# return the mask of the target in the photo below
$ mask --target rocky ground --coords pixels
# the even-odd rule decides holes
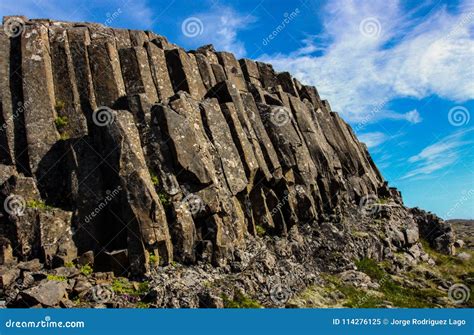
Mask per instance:
[[[454,255],[446,255],[432,249],[427,241],[421,240],[412,245],[411,252],[399,251],[391,252],[383,259],[360,258],[355,250],[371,249],[373,245],[373,234],[386,234],[377,219],[371,216],[358,217],[359,224],[323,223],[316,230],[310,225],[300,227],[294,226],[286,239],[268,236],[248,237],[249,244],[228,267],[217,267],[204,263],[188,266],[174,262],[167,266],[157,266],[145,277],[132,279],[115,275],[111,272],[95,272],[93,254],[87,254],[72,263],[53,269],[45,269],[38,259],[2,267],[0,277],[5,288],[4,292],[5,306],[17,307],[170,308],[303,308],[344,307],[374,308],[409,307],[474,307],[474,302],[470,294],[474,286],[474,250],[458,240]],[[370,221],[373,228],[365,232],[358,231],[362,220],[365,227]],[[321,235],[328,237],[324,242],[318,240]],[[415,259],[412,253],[419,253]]]

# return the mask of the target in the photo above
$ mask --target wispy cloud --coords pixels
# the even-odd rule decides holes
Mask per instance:
[[[384,142],[389,138],[385,133],[381,132],[370,132],[368,133],[364,133],[359,135],[359,140],[367,145],[368,148],[371,149],[378,146]]]
[[[182,42],[192,47],[197,47],[206,44],[213,44],[217,50],[228,51],[233,52],[238,57],[242,57],[246,55],[246,51],[244,43],[238,39],[238,32],[245,29],[248,29],[250,24],[254,23],[256,20],[255,16],[240,13],[228,6],[220,6],[215,6],[209,11],[193,14],[188,18],[195,18],[199,20],[201,26],[198,34],[186,35],[183,31]]]
[[[472,59],[474,51],[474,38],[472,32],[474,25],[474,6],[467,0],[459,5],[458,12],[454,14],[448,11],[445,5],[429,9],[430,2],[425,2],[419,7],[408,13],[399,1],[388,1],[355,2],[347,0],[329,1],[322,14],[325,35],[303,40],[305,47],[288,54],[280,53],[260,56],[261,60],[273,63],[278,70],[288,70],[303,82],[317,86],[322,96],[329,99],[334,108],[342,113],[351,121],[361,121],[380,102],[402,97],[409,97],[421,99],[433,94],[455,101],[463,101],[474,98],[474,69]],[[422,120],[417,110],[408,114],[398,115],[381,110],[379,115],[373,115],[374,119],[386,118],[401,119],[416,123]],[[422,17],[422,10],[429,13]],[[322,53],[319,46],[324,46]]]
[[[399,179],[405,179],[430,175],[435,172],[452,165],[459,161],[463,157],[463,153],[469,151],[474,141],[470,135],[474,129],[473,127],[467,130],[458,131],[426,147],[417,154],[408,159],[409,163],[413,164],[413,169]]]

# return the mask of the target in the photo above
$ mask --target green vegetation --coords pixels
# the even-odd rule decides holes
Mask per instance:
[[[366,273],[370,277],[375,280],[379,281],[385,277],[387,275],[383,269],[379,266],[377,262],[372,259],[365,258],[355,262],[355,263],[359,271]]]
[[[256,225],[255,228],[256,232],[258,236],[264,236],[266,233],[266,231],[264,227],[260,225]]]
[[[46,205],[43,201],[39,200],[33,200],[35,199],[27,201],[27,207],[29,208],[45,210],[50,210],[53,208],[50,206]]]
[[[152,266],[158,265],[159,263],[159,256],[156,255],[152,253],[150,253],[149,256],[149,261]]]
[[[64,264],[65,267],[70,268],[76,267],[75,266],[73,262],[67,262]]]
[[[49,274],[47,277],[48,280],[57,281],[63,282],[67,280],[67,278],[63,276],[53,275],[54,274]]]
[[[226,295],[222,295],[222,298],[224,303],[224,307],[227,308],[262,308],[261,304],[257,301],[251,299],[240,292],[238,292],[234,294],[234,299],[232,300],[228,297]]]
[[[93,268],[88,264],[85,265],[80,268],[80,271],[83,275],[88,276],[92,274],[93,272]]]
[[[157,186],[161,183],[159,183],[159,179],[157,175],[154,172],[150,171],[149,170],[150,174],[152,183],[156,186]]]
[[[142,282],[131,282],[125,278],[121,277],[115,279],[112,283],[112,289],[115,293],[120,294],[126,294],[132,296],[139,296],[144,295],[148,292],[150,288],[149,286],[149,282],[146,281]]]
[[[160,201],[164,207],[167,207],[171,205],[171,201],[168,195],[168,194],[163,191],[161,191],[157,192]]]
[[[436,263],[436,268],[442,276],[451,280],[452,281],[459,281],[459,278],[466,276],[474,277],[473,271],[474,267],[474,251],[469,249],[459,249],[456,251],[457,253],[464,252],[470,254],[471,256],[469,260],[464,261],[455,256],[442,254],[432,249],[427,241],[421,240],[423,248]]]
[[[58,111],[64,110],[65,106],[66,105],[64,101],[58,100],[57,100],[54,107],[55,107],[55,110]]]
[[[68,124],[68,118],[65,116],[58,116],[55,120],[55,124],[58,130],[60,131],[65,128]]]
[[[64,141],[69,139],[70,137],[68,133],[65,130],[68,124],[68,118],[65,116],[58,116],[55,120],[55,124],[57,129],[60,134],[60,140]]]
[[[380,264],[371,259],[363,259],[355,263],[360,271],[366,273],[373,281],[377,282],[380,286],[379,292],[383,294],[379,297],[374,297],[353,287],[346,287],[339,284],[338,287],[348,298],[347,307],[375,307],[383,301],[390,302],[393,306],[398,307],[424,308],[429,307],[435,307],[434,299],[443,296],[441,292],[431,288],[419,289],[404,287],[395,282],[389,274],[383,268],[384,263]],[[364,296],[361,301],[361,292]]]
[[[377,201],[378,204],[388,204],[390,202],[390,198],[379,198]]]
[[[149,308],[150,306],[150,304],[145,302],[140,301],[136,303],[135,307],[138,308]]]

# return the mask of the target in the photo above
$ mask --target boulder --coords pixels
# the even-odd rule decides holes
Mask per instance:
[[[28,306],[33,306],[40,303],[43,307],[56,307],[60,302],[63,298],[67,296],[66,290],[67,288],[67,282],[57,281],[52,280],[50,281],[43,281],[38,285],[31,288],[23,291],[20,295],[20,304]]]

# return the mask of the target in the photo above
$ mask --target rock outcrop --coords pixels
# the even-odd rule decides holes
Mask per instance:
[[[346,271],[355,258],[370,257],[377,259],[389,258],[396,251],[408,252],[417,261],[424,254],[418,240],[434,229],[432,247],[450,253],[454,239],[440,221],[417,210],[410,211],[404,207],[399,192],[387,185],[371,158],[365,145],[358,141],[353,131],[319,94],[315,87],[304,85],[287,73],[276,73],[271,65],[246,59],[237,60],[230,52],[216,52],[211,45],[188,52],[151,32],[115,29],[96,24],[27,19],[23,17],[5,17],[0,32],[0,192],[0,231],[4,264],[38,258],[49,269],[79,261],[81,255],[94,255],[96,269],[138,277],[147,275],[155,269],[176,262],[186,265],[211,264],[225,272],[238,272],[253,264],[249,255],[262,256],[251,247],[268,237],[264,259],[257,258],[263,272],[278,276],[277,263],[288,273],[295,265],[299,269],[289,277],[324,269]],[[25,292],[21,295],[45,306],[63,298],[64,287],[56,284],[50,294],[47,282]],[[293,278],[300,290],[308,284],[304,279]]]

